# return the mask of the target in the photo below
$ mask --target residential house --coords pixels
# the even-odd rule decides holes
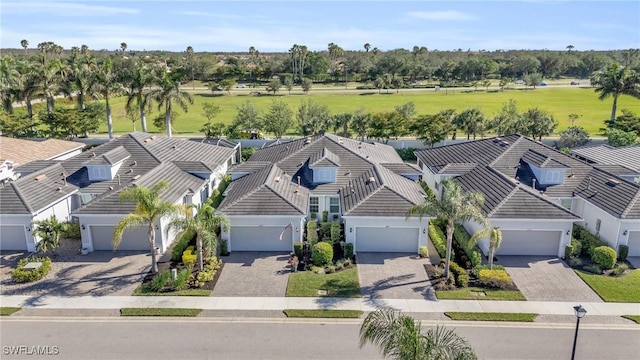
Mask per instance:
[[[176,204],[201,205],[218,185],[234,158],[234,149],[138,132],[122,136],[64,161],[38,161],[24,166],[26,175],[0,189],[2,204],[0,212],[0,228],[3,234],[1,245],[3,250],[34,250],[38,240],[28,236],[33,221],[51,216],[44,209],[55,215],[61,220],[77,220],[81,227],[82,247],[90,250],[112,250],[113,229],[120,219],[134,210],[134,204],[130,202],[120,202],[120,191],[130,186],[152,186],[162,180],[168,181],[172,187],[161,195],[162,199]],[[119,250],[148,250],[150,246],[148,240],[147,229],[141,228],[126,231]],[[156,240],[159,251],[164,251],[173,240],[175,233],[167,231],[169,219],[161,219],[156,226]],[[43,197],[49,190],[54,191],[45,204]],[[4,219],[14,219],[20,214],[21,220],[10,223]],[[21,229],[26,234],[22,238],[17,236]],[[30,196],[23,196],[27,190]]]
[[[478,191],[486,197],[483,209],[493,226],[499,226],[503,233],[503,242],[497,254],[510,255],[543,255],[564,256],[564,246],[570,242],[573,223],[580,224],[615,248],[621,245],[629,245],[631,256],[640,256],[640,186],[618,173],[612,172],[610,167],[590,164],[523,136],[517,134],[417,151],[418,165],[422,170],[424,180],[439,196],[442,191],[441,181],[448,178],[455,178],[465,191]],[[464,225],[471,234],[479,229],[479,224],[469,222]],[[487,253],[488,241],[484,238],[479,245]]]
[[[226,196],[218,210],[230,217],[231,229],[221,235],[228,241],[230,251],[292,251],[294,241],[302,241],[307,220],[322,219],[323,212],[327,212],[329,221],[339,221],[343,223],[346,242],[353,243],[356,252],[418,252],[419,246],[427,244],[427,219],[405,218],[409,208],[423,201],[425,193],[416,181],[420,174],[419,169],[404,163],[393,148],[383,144],[363,142],[328,134],[324,134],[271,146],[255,152],[248,161],[233,167],[229,171],[233,180],[226,192]]]
[[[598,164],[602,168],[606,168],[612,172],[617,174],[629,180],[640,183],[640,144],[632,146],[616,148],[606,144],[576,148],[571,150],[574,157],[584,160],[592,164]]]

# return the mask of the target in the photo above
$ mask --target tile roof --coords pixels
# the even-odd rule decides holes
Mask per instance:
[[[634,200],[638,193],[637,186],[609,172],[606,178],[613,178],[625,183],[624,187],[601,187],[597,199],[587,192],[579,191],[584,185],[586,178],[591,177],[595,183],[594,171],[600,173],[607,172],[526,137],[517,134],[511,135],[417,151],[416,154],[419,160],[435,173],[442,173],[444,168],[450,164],[475,163],[477,167],[467,172],[462,172],[462,176],[456,179],[464,183],[467,188],[482,192],[488,200],[484,210],[492,212],[493,216],[512,217],[528,216],[536,219],[535,211],[526,211],[527,208],[535,209],[532,199],[536,199],[538,205],[553,203],[548,197],[572,197],[576,195],[594,202],[599,206],[616,216],[631,218],[635,213],[633,209],[638,206]],[[538,181],[532,189],[535,177],[529,163],[550,167],[562,165],[565,170],[565,177],[561,185],[540,185]],[[495,173],[515,183],[529,194],[522,193],[515,197],[504,184],[496,182]],[[500,206],[501,211],[496,211],[492,202],[505,198],[514,199],[516,205],[510,207],[505,204]],[[546,206],[544,212],[556,215],[557,209],[552,206]],[[492,172],[484,171],[487,166]],[[603,184],[607,181],[598,180]]]
[[[575,189],[575,195],[583,198],[594,204],[609,213],[619,218],[628,219],[640,219],[640,185],[627,181],[601,169],[594,167],[592,170]]]
[[[30,162],[37,160],[48,160],[69,152],[80,149],[84,147],[83,143],[69,141],[56,139],[47,139],[43,141],[36,141],[5,137],[0,137],[0,159],[5,160],[10,160],[14,162],[14,167],[19,167]]]
[[[96,155],[95,152],[92,152],[93,156],[82,165],[114,165],[118,163],[123,161],[131,156],[131,155],[123,146],[119,146],[100,155]]]
[[[65,181],[64,177],[65,171],[61,164],[57,163],[35,172],[28,174],[4,186],[0,187],[0,214],[33,214],[78,191],[78,187]]]
[[[238,147],[239,143],[226,139],[222,138],[191,138],[188,140],[200,143],[204,143],[212,145],[220,146],[224,147],[233,148]]]
[[[602,170],[619,176],[623,176],[628,175],[626,176],[640,175],[640,171],[637,171],[629,168],[622,165],[612,164],[593,164],[593,166]]]
[[[309,166],[318,167],[340,167],[340,161],[338,156],[329,150],[326,147],[311,155],[309,159]]]
[[[600,164],[612,164],[621,165],[640,172],[640,144],[632,146],[616,148],[606,144],[604,145],[595,145],[572,149],[571,152],[581,158]]]
[[[380,165],[385,168],[397,174],[402,175],[422,175],[422,171],[414,165],[406,163],[381,163]]]

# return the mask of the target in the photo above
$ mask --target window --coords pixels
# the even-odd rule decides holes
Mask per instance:
[[[320,182],[330,182],[334,181],[332,178],[332,171],[330,170],[318,170],[317,181]]]
[[[191,205],[193,204],[192,199],[192,195],[185,195],[183,199],[184,206],[185,205]]]
[[[562,199],[561,202],[562,206],[568,209],[571,209],[572,203],[572,199]]]
[[[330,213],[339,213],[340,211],[340,205],[339,198],[332,198],[334,197],[330,198]]]
[[[309,204],[310,204],[309,211],[311,212],[318,213],[319,211],[319,198],[317,197],[310,197]]]

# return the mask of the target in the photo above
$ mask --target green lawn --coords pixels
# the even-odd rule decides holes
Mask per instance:
[[[375,91],[353,90],[346,94],[330,93],[323,91],[311,91],[308,95],[294,94],[288,96],[286,91],[282,91],[276,96],[251,96],[247,90],[233,91],[231,95],[217,92],[214,97],[208,92],[197,91],[192,92],[195,102],[186,114],[181,109],[177,110],[179,115],[173,125],[176,134],[196,134],[207,119],[203,116],[202,103],[212,102],[221,107],[222,111],[214,121],[230,123],[235,115],[237,106],[250,99],[263,114],[274,99],[280,99],[290,106],[294,112],[302,101],[309,99],[328,106],[333,114],[343,112],[351,112],[361,108],[369,112],[392,111],[394,106],[408,102],[414,102],[418,114],[434,113],[445,108],[463,109],[467,107],[479,107],[487,117],[492,117],[508,99],[515,99],[521,112],[531,107],[538,107],[552,113],[559,122],[559,130],[569,127],[568,115],[572,113],[582,114],[577,123],[584,127],[592,134],[596,134],[603,125],[603,120],[609,118],[612,102],[611,98],[600,102],[592,88],[548,88],[532,90],[508,90],[504,92],[489,92],[482,91],[470,92],[460,89],[448,94],[433,91],[380,94]],[[132,125],[125,117],[124,106],[127,100],[123,97],[112,99],[112,110],[114,121],[114,128],[117,133],[125,133],[132,130]],[[620,96],[618,103],[618,109],[628,108],[636,113],[640,113],[640,101],[627,96]],[[154,132],[158,131],[150,121],[161,113],[155,108],[148,116],[149,131]],[[101,132],[106,132],[106,122],[101,127]],[[141,129],[138,121],[137,130]]]
[[[134,291],[132,295],[135,296],[200,296],[205,297],[211,295],[211,290],[201,289],[189,289],[171,292],[164,292],[160,293],[152,291],[143,285],[139,285]]]
[[[453,320],[480,321],[502,321],[525,322],[533,322],[538,314],[530,313],[492,313],[470,312],[445,312],[445,315]]]
[[[640,303],[640,269],[636,269],[630,273],[621,277],[606,276],[593,274],[578,270],[574,270],[604,301],[611,302],[636,302]]]
[[[625,315],[621,317],[634,321],[639,324],[640,324],[640,315]]]
[[[303,271],[290,274],[287,287],[286,297],[320,297],[324,296],[331,297],[360,297],[360,288],[356,266],[352,268],[331,274],[317,274],[311,271]],[[327,290],[327,295],[321,295],[318,294],[318,290]]]
[[[330,309],[316,310],[307,310],[289,309],[285,309],[283,312],[290,318],[359,318],[363,313],[363,311],[357,310],[334,310]]]
[[[0,307],[0,316],[9,316],[18,311],[22,309],[19,307]]]
[[[199,315],[202,311],[202,309],[182,308],[123,308],[119,310],[121,316],[163,316],[186,317],[195,317]]]
[[[493,290],[472,287],[453,290],[440,290],[436,291],[436,297],[441,300],[447,299],[448,300],[504,300],[525,301],[526,299],[520,291],[497,290]],[[473,293],[484,292],[486,296],[478,296]]]

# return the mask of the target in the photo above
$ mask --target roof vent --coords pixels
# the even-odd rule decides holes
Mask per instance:
[[[137,180],[142,176],[140,175],[136,175],[131,179],[133,180]]]
[[[371,178],[370,176],[368,180],[369,182],[370,183],[374,183],[376,182],[375,177],[371,176]]]
[[[280,180],[280,176],[276,176],[275,178],[274,176],[274,181],[277,182],[281,181]]]
[[[570,178],[574,177],[576,175],[574,174],[576,173],[572,172],[567,176]]]
[[[114,189],[111,185],[108,189],[111,191]]]
[[[615,186],[620,184],[620,181],[616,179],[612,178],[611,178],[607,180],[607,184],[611,186],[615,187]]]
[[[134,170],[133,169],[129,169],[128,173],[129,171],[129,173],[133,173]]]
[[[34,178],[36,181],[40,181],[46,179],[47,177],[47,175],[45,174],[41,174],[43,175],[39,175]]]
[[[304,142],[304,145],[307,145],[311,143],[311,138],[309,137],[307,137]]]
[[[344,174],[347,176],[351,174],[351,170],[349,170]]]
[[[589,190],[590,190],[591,181],[592,179],[591,177],[587,177],[587,184],[586,189]]]
[[[177,147],[178,146],[174,145],[173,144],[172,149],[177,149]]]
[[[137,165],[137,161],[133,161],[131,165],[132,166],[136,166]]]
[[[94,153],[93,151],[91,154],[91,157],[95,157],[96,155],[95,151]]]
[[[58,187],[57,190],[57,191],[61,192],[62,191],[62,187]]]

